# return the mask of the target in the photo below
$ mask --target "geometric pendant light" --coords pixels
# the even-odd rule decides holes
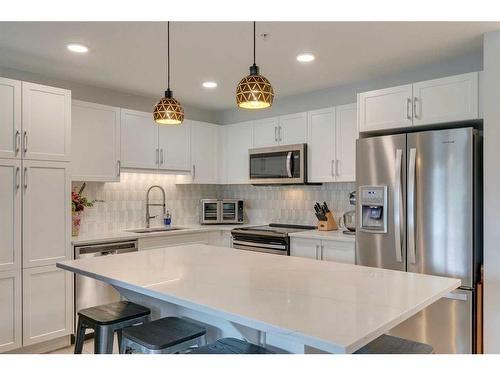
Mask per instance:
[[[256,49],[255,44],[256,44],[255,37],[255,21],[253,24],[253,54],[254,60],[253,64],[250,68],[250,74],[242,79],[237,86],[236,95],[236,100],[237,104],[240,108],[251,109],[261,109],[270,107],[273,103],[274,93],[271,83],[263,76],[259,74],[259,68],[255,62]]]
[[[170,21],[167,24],[167,35],[168,39],[167,44],[167,89],[164,98],[160,99],[154,108],[154,114],[153,112],[154,121],[158,124],[176,125],[181,124],[184,118],[184,111],[179,101],[173,98],[173,93],[170,89]]]

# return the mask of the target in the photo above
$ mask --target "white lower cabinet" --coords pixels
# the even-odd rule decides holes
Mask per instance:
[[[22,304],[21,269],[0,272],[0,353],[16,349],[22,346]]]
[[[23,271],[23,346],[27,346],[71,334],[73,325],[73,305],[72,301],[73,293],[71,273],[58,268],[54,265],[37,267],[22,270]]]
[[[290,255],[320,260],[331,261],[342,263],[355,264],[355,243],[350,241],[325,240],[301,238],[291,238]]]

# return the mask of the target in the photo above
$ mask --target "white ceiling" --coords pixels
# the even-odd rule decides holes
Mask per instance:
[[[270,33],[267,40],[257,38],[257,62],[262,72],[271,82],[278,98],[368,79],[413,68],[425,64],[482,53],[482,33],[500,28],[500,23],[472,22],[404,23],[370,22],[257,22],[257,34]],[[74,81],[150,97],[159,97],[165,89],[166,23],[140,22],[49,22],[45,23],[27,22],[1,22],[0,27],[0,66],[42,74],[52,78]],[[235,88],[239,80],[248,73],[248,68],[252,63],[252,22],[176,22],[171,24],[171,87],[179,100],[204,109],[217,110],[235,107]],[[88,45],[91,51],[86,55],[77,55],[66,50],[65,45],[69,42],[79,42]],[[299,64],[294,57],[302,51],[313,52],[317,60],[309,64]],[[203,80],[215,80],[220,86],[214,90],[208,90],[201,87]]]

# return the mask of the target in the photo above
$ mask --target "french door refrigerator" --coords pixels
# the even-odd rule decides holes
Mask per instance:
[[[437,353],[473,353],[475,349],[475,326],[476,316],[475,289],[481,261],[480,248],[481,185],[480,180],[480,137],[474,128],[460,128],[399,134],[358,139],[356,149],[357,214],[356,227],[356,263],[360,265],[459,278],[462,283],[461,287],[393,329],[389,334],[431,344]]]

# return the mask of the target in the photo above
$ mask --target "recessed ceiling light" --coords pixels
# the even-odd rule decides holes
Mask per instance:
[[[206,88],[215,88],[219,85],[216,82],[212,81],[207,81],[202,83],[202,86]]]
[[[296,59],[300,62],[311,62],[315,60],[315,56],[311,53],[304,53],[297,55]]]
[[[79,53],[87,53],[89,49],[88,48],[88,47],[82,44],[72,43],[71,43],[67,45],[67,49],[72,52]]]

